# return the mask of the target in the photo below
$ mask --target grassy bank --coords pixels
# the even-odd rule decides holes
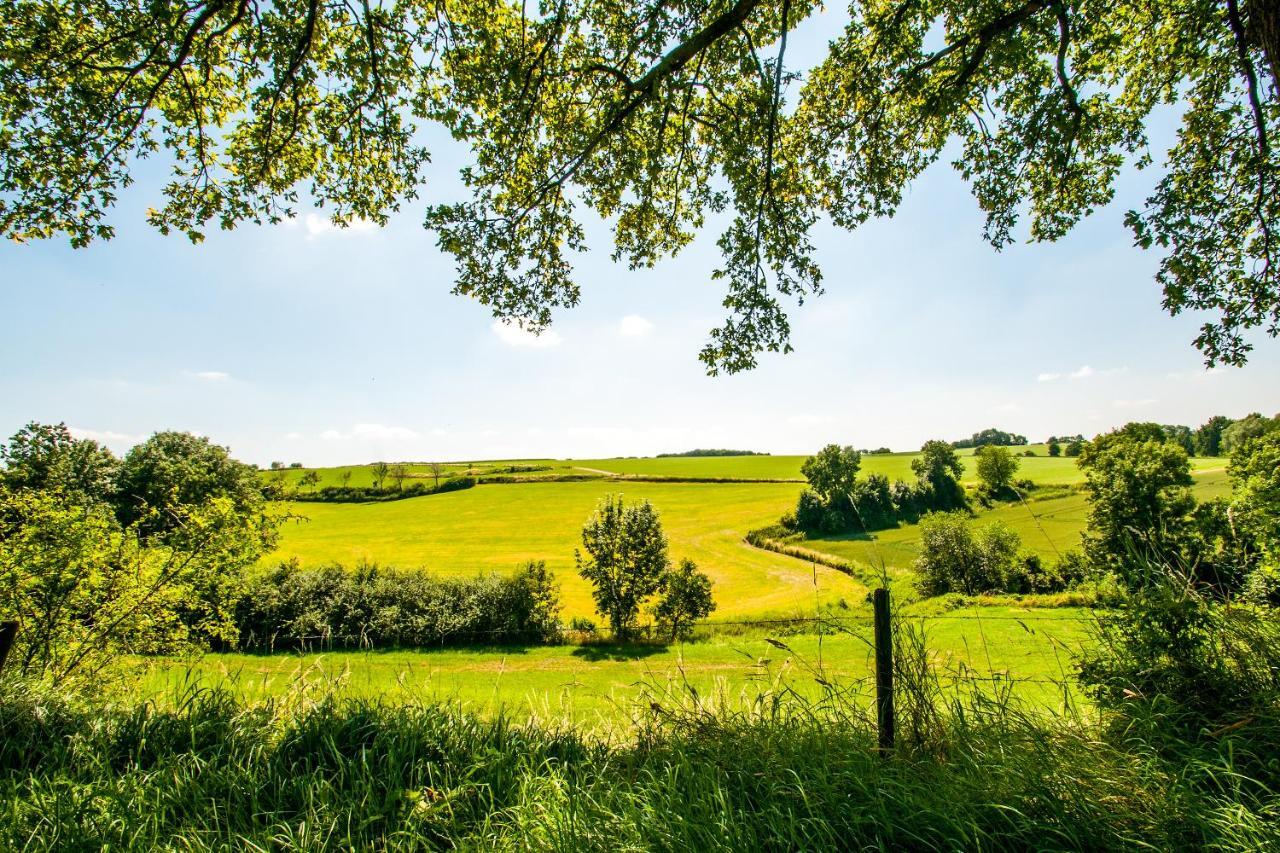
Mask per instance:
[[[736,710],[688,701],[654,710],[636,736],[616,745],[564,729],[479,718],[449,706],[298,694],[249,705],[219,691],[188,690],[174,707],[54,697],[6,687],[0,693],[0,845],[15,850],[119,849],[250,850],[404,849],[548,850],[1037,849],[1262,849],[1280,842],[1277,796],[1264,783],[1238,773],[1236,733],[1171,754],[1158,754],[1082,719],[1055,720],[980,696],[924,696],[924,703],[904,703],[899,749],[887,760],[875,752],[875,732],[864,710],[835,694],[813,704],[789,696]]]

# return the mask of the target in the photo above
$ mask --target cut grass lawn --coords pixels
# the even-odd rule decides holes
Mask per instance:
[[[786,688],[814,700],[823,693],[817,678],[859,692],[869,703],[873,666],[867,619],[852,618],[841,633],[827,636],[714,635],[698,642],[672,646],[574,646],[454,649],[431,651],[345,652],[297,655],[209,655],[191,664],[175,663],[154,667],[139,688],[146,696],[162,698],[189,681],[204,686],[225,685],[249,700],[284,694],[302,684],[319,690],[329,686],[349,695],[394,700],[454,701],[483,714],[500,708],[518,717],[604,728],[624,727],[666,692],[696,690],[698,695],[743,704],[764,691]],[[1019,696],[1051,711],[1061,707],[1074,656],[1090,641],[1088,615],[1072,608],[1033,612],[1012,606],[962,609],[937,617],[908,621],[923,627],[934,670],[949,684],[962,671],[980,679],[1009,679]]]
[[[760,550],[743,542],[745,531],[770,524],[795,503],[800,486],[788,484],[708,484],[590,481],[481,486],[463,491],[377,504],[296,503],[292,509],[309,520],[285,526],[280,548],[271,560],[295,557],[308,566],[336,561],[349,565],[365,560],[409,568],[421,567],[446,575],[471,575],[487,571],[507,573],[529,560],[545,560],[561,582],[565,617],[595,617],[588,584],[576,574],[573,550],[581,547],[580,530],[602,496],[620,492],[629,500],[649,499],[660,512],[674,559],[691,558],[714,579],[718,619],[815,612],[816,601],[861,603],[867,588],[840,572]]]

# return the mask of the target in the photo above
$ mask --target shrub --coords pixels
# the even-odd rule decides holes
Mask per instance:
[[[1147,734],[1174,735],[1195,740],[1218,737],[1225,731],[1237,729],[1265,732],[1269,724],[1273,738],[1280,729],[1280,616],[1274,608],[1221,602],[1173,561],[1153,561],[1148,567],[1148,584],[1132,593],[1121,606],[1098,617],[1098,641],[1085,656],[1080,669],[1081,680],[1101,706],[1128,724],[1148,728]]]
[[[917,585],[924,595],[936,595],[951,592],[960,592],[971,595],[983,592],[1024,591],[1026,564],[1019,555],[1020,540],[1015,531],[999,521],[974,530],[966,514],[959,512],[926,514],[920,523],[920,555],[916,561]]]
[[[468,579],[435,577],[424,571],[410,571],[364,564],[351,569],[333,565],[305,569],[289,561],[255,579],[236,612],[241,646],[253,650],[319,645],[335,648],[384,648],[493,643],[549,643],[559,639],[559,600],[554,578],[542,562],[530,562],[512,576],[483,575]]]
[[[716,607],[712,597],[712,581],[706,574],[700,571],[692,560],[684,559],[677,568],[668,572],[664,582],[662,595],[655,610],[655,615],[658,625],[672,640],[687,639],[691,634],[694,621],[707,617]]]

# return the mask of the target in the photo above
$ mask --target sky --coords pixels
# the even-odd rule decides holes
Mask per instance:
[[[1122,216],[1149,195],[1157,170],[1123,172],[1115,200],[1054,245],[1017,243],[998,253],[980,239],[983,219],[967,185],[943,158],[914,183],[895,219],[870,222],[852,233],[821,223],[814,239],[827,293],[790,309],[794,354],[764,354],[759,369],[734,376],[708,377],[696,354],[723,319],[723,286],[710,278],[720,259],[714,242],[728,220],[709,220],[705,232],[681,255],[639,272],[612,263],[606,225],[588,222],[590,252],[575,259],[583,304],[557,314],[551,330],[536,338],[500,323],[480,304],[451,293],[454,267],[421,224],[427,202],[454,199],[466,151],[432,131],[425,132],[434,156],[420,200],[409,204],[385,227],[333,228],[320,211],[305,210],[285,224],[211,232],[201,246],[158,234],[143,222],[164,177],[156,167],[143,168],[112,216],[117,238],[74,250],[63,240],[0,246],[0,435],[8,436],[29,421],[60,422],[121,452],[159,429],[179,429],[206,435],[246,461],[330,465],[389,460],[603,457],[725,447],[776,453],[808,453],[829,442],[907,451],[932,438],[958,439],[991,425],[1041,440],[1051,434],[1096,434],[1134,419],[1197,425],[1213,415],[1280,412],[1280,341],[1258,333],[1248,366],[1207,370],[1191,343],[1203,318],[1165,314],[1153,276],[1160,257],[1134,247]],[[800,66],[816,55],[839,21],[820,17],[795,34],[788,54]],[[1162,116],[1152,131],[1158,155],[1169,140],[1174,118]]]

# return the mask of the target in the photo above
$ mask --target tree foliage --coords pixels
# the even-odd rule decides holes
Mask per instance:
[[[1079,465],[1085,474],[1085,490],[1089,503],[1087,550],[1103,562],[1124,562],[1127,555],[1137,552],[1156,553],[1177,553],[1179,541],[1194,503],[1190,490],[1192,483],[1188,455],[1180,444],[1168,438],[1158,424],[1133,423],[1096,438],[1086,444],[1079,457]]]
[[[829,503],[838,496],[846,496],[852,493],[861,462],[861,453],[852,447],[829,444],[802,463],[801,472],[808,482],[811,489],[818,494],[823,501]]]
[[[602,499],[582,530],[582,541],[586,556],[575,550],[575,559],[579,574],[593,584],[593,596],[598,612],[608,619],[614,635],[620,639],[628,639],[634,634],[642,604],[660,589],[669,567],[668,543],[656,510],[648,501],[626,504],[621,495],[608,495]]]
[[[977,473],[981,484],[993,495],[998,495],[1010,488],[1020,464],[1019,460],[1004,446],[986,445],[979,447],[975,454]]]
[[[119,462],[110,451],[91,439],[75,439],[64,423],[53,425],[31,422],[12,436],[7,445],[0,445],[0,459],[5,466],[2,476],[5,484],[13,488],[54,491],[79,502],[93,503],[109,499],[113,493]]]
[[[930,440],[923,445],[919,455],[911,461],[912,472],[916,475],[920,488],[927,493],[930,508],[944,510],[958,508],[965,504],[964,493],[959,481],[963,475],[963,467],[956,452],[949,443],[939,440]]]
[[[1181,0],[1096,4],[1075,0],[859,0],[850,4],[848,24],[802,79],[787,52],[789,34],[821,8],[804,0],[719,0],[713,3],[597,3],[569,0],[537,7],[499,0],[322,3],[318,0],[195,0],[189,3],[87,0],[73,8],[48,0],[0,3],[0,235],[21,241],[67,235],[76,246],[114,234],[108,215],[142,157],[163,157],[174,170],[148,220],[198,241],[208,228],[280,220],[308,201],[322,204],[339,226],[361,219],[380,223],[419,193],[430,153],[422,144],[424,125],[435,125],[469,148],[463,199],[434,199],[425,221],[458,264],[454,290],[536,329],[581,297],[571,258],[586,247],[585,218],[598,214],[611,224],[616,259],[644,267],[687,246],[711,216],[726,215],[716,279],[724,282],[727,315],[700,354],[711,372],[750,369],[761,352],[791,349],[787,307],[823,290],[810,236],[820,214],[846,228],[896,212],[909,185],[947,150],[986,215],[985,238],[999,249],[1024,233],[1036,241],[1055,240],[1112,197],[1122,165],[1154,166],[1146,125],[1153,111],[1177,103],[1182,121],[1145,204],[1126,217],[1137,243],[1160,253],[1158,277],[1168,312],[1208,311],[1196,343],[1210,363],[1243,363],[1251,327],[1280,334],[1276,125],[1280,11],[1268,0]]]
[[[701,572],[692,560],[683,559],[677,567],[668,571],[663,583],[662,594],[654,610],[654,614],[658,624],[673,640],[689,638],[695,621],[708,617],[716,608],[712,593],[712,581],[705,573]]]

